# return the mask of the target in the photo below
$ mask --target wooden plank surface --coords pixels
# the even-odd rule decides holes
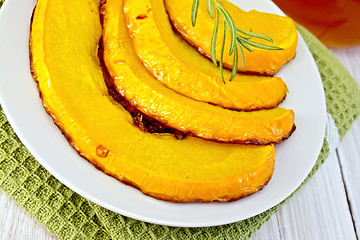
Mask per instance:
[[[339,147],[336,153],[333,153],[310,181],[273,216],[251,239],[359,239],[360,227],[360,189],[359,185],[360,179],[358,172],[360,168],[360,121],[357,121]],[[11,199],[0,190],[0,239],[8,240],[31,240],[35,239],[44,240],[57,239],[57,237],[49,233],[46,228],[37,222],[33,217],[28,214]],[[349,70],[360,85],[360,47],[350,49],[332,50],[335,54]]]
[[[357,239],[360,239],[360,176],[359,172],[360,168],[360,118],[352,127],[351,131],[344,138],[337,151],[340,167],[342,169],[343,179],[348,200],[349,208],[351,213],[355,231],[357,235]],[[360,87],[360,47],[355,48],[341,50],[337,49],[332,50],[337,57],[347,68],[359,85]]]
[[[23,208],[18,205],[8,196],[0,189],[0,240],[54,240],[58,239],[56,236],[49,233],[45,227],[38,222],[37,222],[35,218],[26,212]]]
[[[345,138],[338,149],[338,156],[341,169],[342,169],[344,185],[346,186],[346,191],[349,207],[351,211],[351,214],[358,240],[360,237],[360,180],[360,176],[359,172],[360,168],[360,120],[353,127],[349,134]]]

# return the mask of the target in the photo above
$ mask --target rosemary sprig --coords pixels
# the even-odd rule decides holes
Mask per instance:
[[[240,52],[242,67],[244,71],[244,49],[250,52],[254,52],[253,47],[255,48],[269,50],[284,50],[281,48],[267,45],[254,42],[250,39],[254,38],[261,39],[273,43],[273,39],[266,35],[252,32],[252,30],[248,31],[244,31],[236,26],[234,21],[231,16],[225,8],[216,0],[208,0],[206,5],[208,14],[213,18],[216,17],[215,24],[213,30],[211,45],[211,55],[212,61],[215,65],[219,65],[216,58],[216,41],[218,32],[219,20],[220,16],[224,23],[224,29],[221,52],[219,64],[220,74],[223,81],[225,83],[223,71],[223,61],[225,45],[225,41],[226,31],[228,30],[230,34],[230,43],[229,56],[234,55],[233,62],[233,66],[231,74],[229,81],[232,81],[237,71],[238,65],[238,56]],[[192,24],[194,27],[196,23],[197,14],[200,0],[193,0],[192,12],[191,16]]]

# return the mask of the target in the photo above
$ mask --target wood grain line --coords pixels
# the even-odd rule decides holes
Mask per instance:
[[[358,232],[357,232],[355,219],[354,216],[352,209],[353,209],[352,203],[350,199],[348,187],[345,180],[344,176],[344,172],[342,164],[340,158],[341,160],[341,157],[338,150],[336,150],[336,153],[340,169],[341,176],[343,183],[344,188],[347,201],[348,205],[349,212],[352,220],[354,230],[356,237],[357,240],[359,240]]]

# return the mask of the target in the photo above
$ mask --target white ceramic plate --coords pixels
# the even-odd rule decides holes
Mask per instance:
[[[320,76],[314,61],[301,36],[299,40],[296,58],[285,66],[278,74],[284,79],[289,89],[288,97],[282,106],[295,109],[297,129],[290,139],[276,146],[276,162],[275,171],[272,179],[262,191],[237,201],[226,203],[199,203],[179,204],[160,201],[144,195],[134,188],[125,185],[95,169],[92,165],[78,155],[70,146],[43,108],[38,91],[29,71],[28,41],[30,20],[35,0],[6,0],[0,12],[0,102],[10,123],[18,136],[27,148],[46,169],[64,184],[84,197],[108,209],[130,217],[148,222],[166,225],[190,227],[211,226],[230,223],[248,218],[265,211],[279,203],[292,193],[304,180],[312,168],[319,154],[325,134],[326,108],[323,88]],[[233,1],[246,10],[256,9],[261,11],[282,14],[274,4],[267,0],[250,1],[246,0]]]

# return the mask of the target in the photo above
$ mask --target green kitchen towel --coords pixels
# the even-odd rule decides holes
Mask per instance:
[[[170,227],[147,223],[129,218],[110,211],[99,206],[78,195],[56,179],[37,162],[21,143],[12,129],[0,107],[0,187],[20,205],[61,239],[178,239],[247,239],[263,225],[279,208],[285,201],[267,211],[249,219],[231,224],[213,227],[193,228]],[[323,81],[326,97],[329,120],[327,135],[324,140],[324,144],[315,166],[303,184],[313,175],[326,158],[336,142],[336,136],[340,141],[360,114],[360,92],[357,84],[340,62],[313,36],[299,25],[298,30],[304,38],[310,49],[318,66]]]

